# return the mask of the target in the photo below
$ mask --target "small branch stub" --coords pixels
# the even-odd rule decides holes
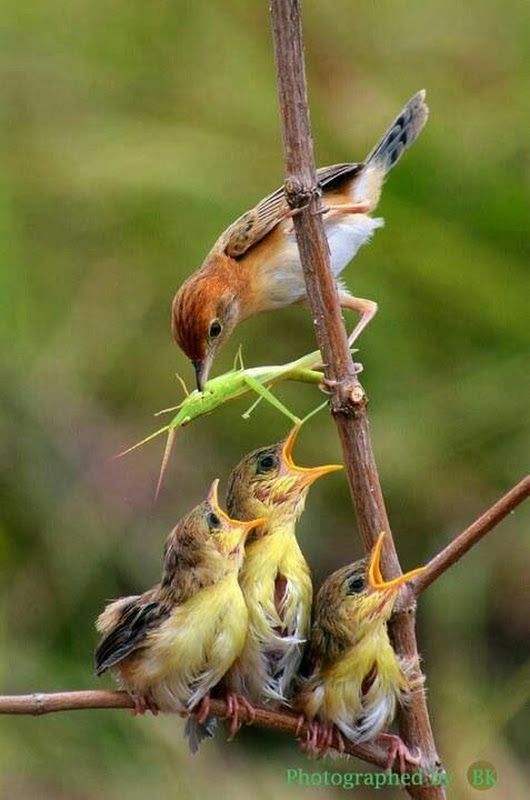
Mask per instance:
[[[320,200],[321,192],[317,184],[307,188],[296,176],[289,176],[285,181],[284,188],[287,201],[290,208],[294,210],[299,210],[307,207],[310,202],[313,198]]]

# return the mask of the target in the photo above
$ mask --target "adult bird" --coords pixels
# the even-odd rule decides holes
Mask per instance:
[[[261,201],[227,228],[216,242],[199,269],[189,277],[176,293],[172,306],[172,332],[175,340],[194,365],[198,390],[203,389],[216,354],[240,321],[260,312],[276,309],[304,300],[307,294],[292,222],[292,215],[282,187]],[[378,143],[362,163],[343,163],[319,169],[317,175],[323,203],[324,223],[329,245],[331,268],[337,279],[362,245],[369,241],[375,230],[383,225],[383,219],[370,216],[377,206],[385,177],[401,156],[414,142],[425,125],[428,115],[424,90],[412,97]],[[350,346],[377,312],[375,301],[353,296],[341,281],[337,280],[341,306],[360,313],[360,318],[349,339]]]
[[[340,751],[344,750],[344,737],[356,744],[378,739],[389,743],[387,768],[391,768],[397,757],[403,772],[407,761],[417,765],[421,754],[412,755],[400,737],[384,731],[394,719],[398,704],[406,702],[412,691],[421,689],[421,680],[415,679],[417,665],[398,658],[389,640],[387,625],[401,586],[423,571],[423,566],[391,580],[385,580],[381,573],[380,562],[384,533],[380,533],[370,559],[363,559],[338,570],[326,579],[317,595],[308,658],[309,669],[295,700],[295,707],[302,712],[299,729],[307,722],[304,748],[324,755],[330,748]]]

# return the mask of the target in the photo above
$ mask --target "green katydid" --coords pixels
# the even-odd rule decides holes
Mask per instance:
[[[184,388],[185,396],[180,404],[171,408],[164,409],[157,414],[178,411],[169,423],[122,452],[119,456],[124,455],[166,432],[167,436],[156,492],[158,496],[174,442],[177,430],[203,415],[211,413],[218,407],[228,401],[237,399],[253,391],[258,395],[257,399],[242,417],[247,418],[261,400],[266,400],[296,424],[301,424],[302,420],[296,416],[272,394],[269,387],[282,381],[291,380],[317,384],[322,384],[325,375],[317,368],[321,365],[321,356],[319,351],[315,351],[296,360],[282,365],[257,367],[245,369],[239,351],[232,370],[208,381],[202,393],[196,390],[189,394],[182,378],[177,376]]]

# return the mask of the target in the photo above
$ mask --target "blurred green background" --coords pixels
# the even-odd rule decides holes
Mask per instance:
[[[244,452],[284,436],[287,421],[263,403],[249,422],[244,422],[245,402],[230,405],[180,433],[163,494],[156,506],[152,497],[163,443],[154,443],[119,461],[109,458],[154,428],[153,412],[180,399],[176,370],[192,382],[191,370],[169,336],[169,305],[175,289],[200,262],[224,226],[283,180],[273,65],[266,3],[96,0],[3,0],[0,57],[0,255],[2,358],[0,557],[0,690],[9,693],[112,685],[92,675],[93,621],[109,598],[146,589],[158,579],[163,538],[179,517],[202,498],[213,476],[225,477]],[[525,473],[530,438],[528,361],[529,37],[528,5],[516,0],[424,0],[420,2],[322,0],[304,3],[306,43],[315,142],[319,164],[362,159],[409,96],[426,86],[432,114],[426,131],[389,179],[379,208],[387,223],[344,274],[354,293],[378,300],[380,314],[359,342],[375,447],[395,534],[405,567],[413,567],[432,555]],[[529,631],[529,506],[520,508],[423,596],[420,606],[420,639],[437,742],[459,799],[475,796],[464,777],[469,763],[484,758],[496,766],[500,782],[488,798],[527,798]],[[286,767],[314,768],[291,741],[247,729],[230,745],[220,735],[193,759],[185,750],[179,718],[133,719],[123,711],[68,713],[40,719],[0,718],[0,796],[9,800],[231,797],[282,798],[338,796],[340,791],[286,786]],[[300,538],[317,580],[361,553],[344,476],[338,474],[315,486],[300,525]],[[310,314],[295,307],[244,323],[215,366],[228,369],[240,340],[248,364],[281,363],[314,348]],[[300,463],[335,461],[340,455],[332,423],[323,411],[305,430],[296,448]],[[278,392],[300,415],[320,401],[313,387],[285,387]],[[363,764],[331,762],[331,769],[364,769]]]

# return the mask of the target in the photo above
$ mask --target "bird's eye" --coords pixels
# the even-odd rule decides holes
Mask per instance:
[[[358,594],[362,592],[364,588],[365,584],[364,578],[358,575],[349,579],[347,583],[347,594]]]
[[[276,456],[272,453],[264,453],[259,456],[257,462],[257,474],[263,474],[269,472],[277,466],[277,461]]]
[[[210,530],[217,529],[221,526],[221,521],[217,515],[213,512],[209,512],[206,517],[207,523],[210,529]]]
[[[211,322],[209,329],[209,336],[212,340],[216,338],[222,333],[222,324],[216,319]]]

